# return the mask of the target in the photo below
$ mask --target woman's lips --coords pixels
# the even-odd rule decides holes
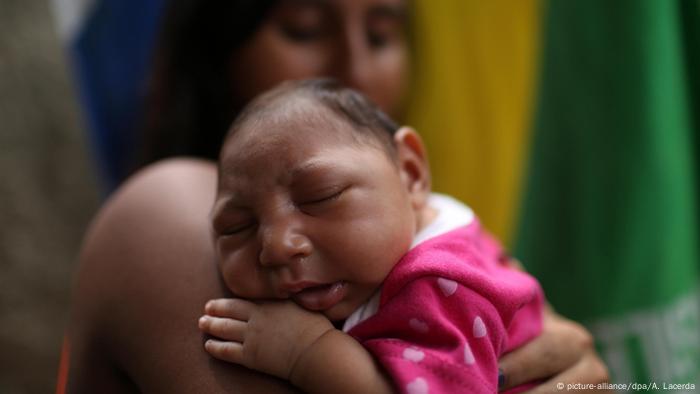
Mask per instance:
[[[299,291],[292,294],[291,298],[299,305],[306,309],[314,311],[321,311],[326,310],[334,306],[338,303],[345,297],[347,289],[345,282],[340,281],[333,283],[306,287]]]

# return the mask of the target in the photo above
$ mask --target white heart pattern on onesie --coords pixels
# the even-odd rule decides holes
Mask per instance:
[[[425,355],[424,352],[414,347],[410,347],[403,350],[403,358],[417,363],[418,362],[422,361]]]
[[[467,364],[474,364],[475,362],[475,358],[471,349],[468,343],[465,343],[464,352],[464,362]]]
[[[445,296],[448,297],[452,295],[456,292],[458,285],[456,281],[451,280],[443,278],[438,278],[437,281],[438,285]]]
[[[406,391],[410,394],[428,394],[429,390],[428,384],[426,380],[420,377],[407,384]]]
[[[483,321],[480,316],[478,316],[474,319],[473,326],[473,336],[476,338],[481,338],[486,336],[487,334],[487,330],[485,325]]]
[[[409,326],[416,331],[420,332],[421,333],[427,333],[429,330],[427,323],[419,319],[415,318],[411,318],[409,321]]]

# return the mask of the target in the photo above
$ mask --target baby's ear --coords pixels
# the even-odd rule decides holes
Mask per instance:
[[[398,160],[398,165],[402,181],[407,188],[410,195],[414,209],[419,210],[425,208],[431,189],[431,179],[428,161],[424,145],[421,138],[416,131],[409,127],[403,126],[394,135],[394,143],[397,149]]]

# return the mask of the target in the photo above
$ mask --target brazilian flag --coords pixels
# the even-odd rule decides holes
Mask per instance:
[[[610,368],[614,383],[693,383],[700,388],[700,134],[700,1],[694,0],[550,0],[534,1],[423,0],[415,2],[416,77],[407,122],[416,126],[426,140],[433,165],[435,189],[458,196],[472,206],[486,225],[506,242],[531,273],[540,280],[552,305],[559,313],[585,324],[596,337],[598,350]]]

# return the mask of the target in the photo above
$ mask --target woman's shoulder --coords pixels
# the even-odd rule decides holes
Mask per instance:
[[[208,251],[208,216],[215,195],[216,181],[216,168],[213,162],[191,159],[173,159],[156,163],[146,167],[133,175],[108,198],[95,216],[85,236],[81,255],[82,259],[96,257],[103,260],[116,254],[123,258],[130,258],[121,263],[127,265],[132,262],[139,268],[143,265],[142,258],[153,253],[168,253],[171,244],[180,240],[190,244],[200,241],[199,249]]]
[[[134,174],[110,195],[93,219],[85,240],[85,246],[90,246],[95,237],[108,232],[112,243],[121,240],[126,241],[133,240],[150,232],[167,227],[167,231],[181,231],[186,233],[207,225],[206,220],[214,198],[216,185],[216,168],[214,162],[192,159],[171,159],[155,163]],[[116,235],[127,237],[114,239]]]
[[[94,360],[101,360],[128,375],[140,386],[150,382],[159,386],[168,382],[182,382],[183,377],[175,373],[185,367],[171,352],[179,352],[185,359],[204,358],[190,367],[195,370],[207,363],[201,352],[201,342],[195,323],[206,299],[224,296],[224,290],[219,281],[208,226],[208,215],[215,193],[216,173],[214,162],[179,159],[159,162],[136,173],[107,200],[94,219],[84,239],[75,286],[71,327],[71,366],[79,366],[71,372],[71,383],[81,385],[87,378],[81,374],[96,369]],[[152,369],[158,364],[159,371]]]
[[[110,197],[96,217],[85,239],[75,286],[73,312],[71,316],[69,392],[94,392],[96,388],[112,392],[168,392],[172,393],[203,392],[219,393],[230,392],[289,392],[285,382],[230,364],[213,361],[203,349],[203,336],[196,326],[205,302],[228,294],[218,274],[208,218],[216,187],[216,168],[213,162],[188,159],[176,159],[156,163],[135,174]]]
[[[105,207],[109,209],[132,209],[155,205],[160,207],[163,203],[166,209],[172,204],[197,202],[197,208],[201,203],[212,204],[216,186],[216,165],[213,161],[185,158],[176,158],[157,162],[146,167],[135,173],[109,198]]]
[[[208,217],[215,194],[216,178],[215,163],[190,159],[175,159],[156,163],[143,169],[131,177],[110,196],[96,215],[83,240],[78,277],[89,288],[99,291],[101,297],[110,292],[122,293],[120,286],[125,285],[133,291],[124,293],[120,300],[128,300],[135,294],[133,290],[144,291],[180,274],[189,273],[194,268],[206,264],[206,271],[215,271],[213,247],[210,238]],[[96,282],[104,285],[95,287]]]
[[[216,186],[216,168],[213,162],[194,159],[169,159],[147,166],[127,179],[105,202],[93,220],[85,238],[84,247],[89,247],[106,235],[108,244],[119,247],[140,245],[145,241],[159,241],[157,234],[167,234],[173,237],[199,235],[208,235],[208,214],[214,199]]]
[[[130,177],[124,186],[131,185],[141,185],[145,183],[161,182],[166,183],[173,180],[183,178],[195,180],[199,179],[206,182],[216,182],[216,162],[209,160],[195,158],[182,157],[161,160],[143,168]]]

